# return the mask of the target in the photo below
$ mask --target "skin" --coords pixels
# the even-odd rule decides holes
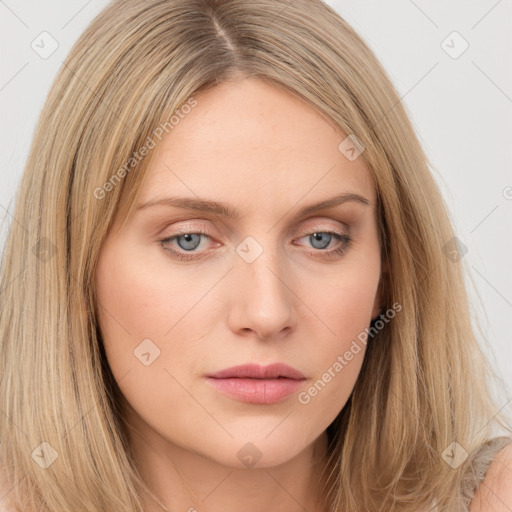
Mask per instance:
[[[326,428],[342,410],[352,391],[362,365],[365,345],[308,404],[300,404],[296,393],[273,405],[248,404],[220,393],[205,382],[206,374],[239,364],[283,362],[301,371],[307,377],[299,391],[308,390],[337,360],[380,311],[379,286],[381,267],[374,183],[362,156],[351,162],[337,148],[346,136],[321,114],[293,94],[254,77],[222,84],[197,96],[198,105],[159,143],[137,204],[173,195],[225,202],[241,211],[237,219],[161,205],[136,210],[121,231],[118,217],[100,250],[96,279],[100,327],[108,361],[124,397],[131,446],[145,479],[171,510],[209,511],[241,510],[245,512],[321,510],[315,491],[319,485],[326,458]],[[210,238],[201,237],[197,248],[188,251],[200,257],[184,262],[166,252],[159,241],[176,234],[179,227],[190,233],[205,231]],[[299,218],[297,212],[301,208],[346,191],[366,197],[369,206],[353,201]],[[326,256],[325,251],[344,245],[332,236],[315,243],[312,233],[331,231],[350,234],[354,240],[343,255]],[[149,339],[160,349],[160,355],[146,367],[133,354],[143,339]],[[262,254],[249,264],[235,250],[250,235],[263,249]],[[262,456],[254,467],[247,467],[236,454],[250,441]],[[186,254],[192,242],[178,238],[166,245]],[[162,510],[149,502],[147,510]]]

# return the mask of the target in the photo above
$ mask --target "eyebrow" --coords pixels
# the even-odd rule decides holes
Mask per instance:
[[[137,211],[146,209],[153,206],[160,205],[172,206],[193,211],[212,213],[218,215],[231,218],[239,218],[240,214],[239,210],[225,203],[198,198],[192,198],[174,196],[152,200],[141,204],[137,207]],[[344,203],[352,201],[368,206],[371,202],[366,198],[356,193],[342,193],[342,194],[326,199],[320,202],[303,207],[298,213],[299,216],[303,216],[323,210],[329,209]]]

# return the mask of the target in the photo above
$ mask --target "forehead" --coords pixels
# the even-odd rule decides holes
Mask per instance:
[[[291,205],[303,197],[307,202],[331,196],[337,192],[351,192],[365,195],[371,203],[375,203],[375,192],[371,175],[363,157],[350,162],[338,148],[347,135],[306,102],[284,89],[258,79],[251,78],[222,84],[196,96],[197,105],[176,124],[157,146],[140,194],[141,202],[149,201],[163,194],[208,197],[238,205],[242,209],[246,207],[271,212],[281,205]]]

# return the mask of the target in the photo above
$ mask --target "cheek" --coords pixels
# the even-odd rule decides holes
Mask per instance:
[[[111,247],[106,247],[100,255],[96,272],[96,284],[99,320],[105,350],[111,367],[114,372],[120,374],[130,370],[136,361],[134,351],[142,341],[148,339],[157,341],[165,327],[169,328],[172,319],[163,310],[172,311],[173,306],[172,301],[177,299],[170,293],[165,298],[151,275],[150,266],[144,264],[132,250],[117,251]]]
[[[103,250],[99,259],[96,274],[96,286],[100,329],[109,364],[116,378],[121,377],[127,372],[131,372],[130,381],[136,375],[143,382],[154,378],[156,368],[182,371],[185,366],[194,370],[201,358],[201,340],[207,339],[214,320],[219,314],[218,301],[212,301],[208,293],[218,279],[218,272],[201,280],[189,272],[172,271],[164,258],[154,258],[154,253],[148,258],[149,251],[139,251],[125,242],[122,249],[111,247]],[[152,360],[149,373],[140,358],[148,353],[141,359]],[[169,379],[169,375],[164,373],[163,380]]]
[[[144,255],[132,250],[117,251],[113,248],[102,251],[96,273],[96,285],[100,328],[108,364],[125,398],[136,411],[146,412],[147,419],[164,418],[167,413],[162,412],[162,404],[170,404],[185,412],[197,406],[177,383],[183,381],[180,371],[190,370],[192,361],[198,360],[195,344],[182,342],[190,339],[191,331],[188,313],[199,297],[200,290],[196,290],[177,273],[170,279],[165,273],[165,267],[152,265],[144,259]]]
[[[177,278],[169,279],[161,274],[163,269],[156,269],[154,263],[135,250],[128,247],[123,251],[108,249],[103,251],[99,260],[96,275],[97,295],[102,326],[116,337],[129,337],[134,341],[152,336],[159,337],[173,325],[173,319],[183,307],[181,295],[182,289],[178,274]]]
[[[316,335],[314,339],[318,340],[313,351],[307,345],[303,348],[309,355],[315,374],[309,386],[298,397],[298,401],[312,414],[319,414],[334,419],[349,398],[359,374],[365,356],[367,330],[370,323],[380,275],[380,264],[377,252],[374,257],[367,260],[360,260],[353,265],[349,265],[332,280],[325,284],[323,294],[311,288],[308,303],[313,311],[318,311],[324,334],[319,337],[318,328],[314,331]]]
[[[342,341],[356,335],[370,324],[373,308],[378,298],[376,297],[380,274],[380,263],[377,256],[363,261],[358,261],[353,264],[348,264],[339,273],[323,284],[323,294],[311,287],[309,294],[310,300],[315,300],[315,307],[321,318],[329,328],[330,338]]]

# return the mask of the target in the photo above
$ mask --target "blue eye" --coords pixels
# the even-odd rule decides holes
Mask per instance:
[[[185,261],[202,258],[204,253],[198,254],[194,252],[200,244],[202,238],[211,239],[205,232],[184,232],[161,240],[160,244],[165,252],[178,259]],[[330,231],[319,231],[306,235],[300,238],[305,238],[309,237],[315,250],[311,252],[314,256],[320,256],[327,257],[344,255],[348,250],[352,243],[352,238],[347,234],[338,233]],[[340,244],[334,248],[326,250],[334,238]],[[178,246],[178,250],[170,245],[174,240]]]
[[[318,231],[305,236],[304,238],[308,237],[312,242],[313,247],[318,250],[321,256],[331,256],[342,255],[346,253],[350,247],[353,239],[347,234],[342,234],[330,231]],[[333,239],[337,240],[341,244],[333,249],[325,250]]]
[[[206,233],[200,232],[190,232],[172,236],[161,240],[160,239],[160,244],[166,252],[185,261],[200,257],[195,254],[187,254],[187,252],[193,251],[200,245],[201,237],[210,238]],[[167,245],[176,240],[180,249],[186,252],[181,252],[170,247]]]
[[[333,233],[325,232],[317,232],[310,235],[307,235],[313,243],[314,248],[323,250],[324,249],[328,246],[333,237]],[[319,242],[319,246],[314,245],[317,242]]]
[[[197,248],[200,242],[201,233],[189,233],[175,237],[181,249],[186,250],[184,251],[194,250]],[[183,245],[179,242],[181,238],[183,241]]]

